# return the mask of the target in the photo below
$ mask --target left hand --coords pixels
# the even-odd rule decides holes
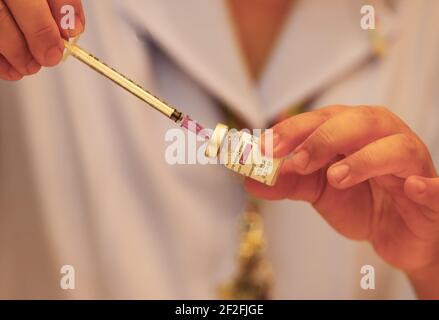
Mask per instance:
[[[34,74],[40,71],[41,66],[51,67],[58,64],[62,59],[64,48],[63,38],[66,39],[76,36],[84,31],[85,19],[81,0],[0,0],[0,79],[11,81],[16,81],[20,80],[25,76]],[[75,30],[62,29],[61,22],[63,15],[60,10],[66,5],[70,5],[74,7],[75,11]]]
[[[389,263],[411,275],[424,275],[429,269],[439,273],[439,181],[428,149],[412,130],[398,117],[382,107],[360,107],[332,106],[292,117],[278,124],[273,128],[274,138],[273,157],[284,157],[292,153],[294,154],[284,162],[277,184],[273,187],[269,187],[250,179],[246,179],[246,189],[257,196],[270,200],[285,199],[304,200],[310,202],[329,224],[340,233],[352,239],[370,241],[377,253]]]

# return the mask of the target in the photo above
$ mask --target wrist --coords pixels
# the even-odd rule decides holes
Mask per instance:
[[[439,261],[435,261],[427,266],[420,269],[409,271],[405,271],[410,280],[414,288],[419,299],[439,299]]]

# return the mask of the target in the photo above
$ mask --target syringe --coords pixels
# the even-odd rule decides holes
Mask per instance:
[[[77,59],[145,102],[150,106],[157,110],[182,127],[187,129],[193,132],[203,139],[208,141],[206,152],[207,157],[217,157],[220,153],[223,147],[223,142],[228,134],[229,130],[226,126],[219,124],[212,135],[208,132],[200,125],[176,109],[169,105],[114,69],[103,63],[97,58],[72,42],[65,41],[66,56],[71,55]],[[247,133],[240,133],[235,137],[239,138],[237,148],[233,150],[227,147],[227,159],[234,159],[240,161],[228,161],[225,165],[230,169],[242,175],[244,175],[271,186],[275,183],[279,169],[282,163],[282,159],[274,159],[264,158],[262,164],[252,163],[254,162],[246,163],[250,150],[259,150],[256,137],[251,136]]]
[[[71,55],[91,68],[112,81],[163,114],[167,117],[186,129],[193,131],[198,135],[203,128],[201,126],[184,114],[152,94],[119,72],[102,62],[97,58],[80,47],[73,42],[64,41],[65,47],[67,51],[66,56]],[[208,135],[203,138],[208,138]]]

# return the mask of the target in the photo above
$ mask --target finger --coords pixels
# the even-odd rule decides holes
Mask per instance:
[[[49,5],[56,22],[61,33],[64,38],[74,37],[80,34],[84,31],[85,21],[85,17],[81,0],[48,0]],[[73,14],[73,24],[71,24],[70,18],[70,14]],[[70,29],[71,26],[74,29]]]
[[[301,143],[319,126],[334,115],[347,109],[349,107],[343,106],[329,106],[315,111],[303,113],[281,122],[273,127],[273,144],[272,142],[273,149],[272,153],[274,157],[283,157],[287,155]],[[261,137],[261,148],[264,153],[271,153],[265,150],[265,138],[263,134]]]
[[[21,79],[24,77],[19,72],[15,70],[13,66],[11,66],[7,60],[0,54],[0,78],[4,80],[12,81],[16,81]]]
[[[377,140],[342,160],[330,166],[327,172],[328,181],[334,187],[340,189],[348,188],[360,183],[369,179],[386,175],[393,175],[400,178],[405,178],[411,175],[422,174],[431,175],[434,171],[427,155],[428,153],[416,138],[403,134],[397,134]]]
[[[64,46],[60,33],[53,17],[49,6],[46,0],[4,0],[18,25],[23,33],[32,54],[39,64],[46,66],[53,66],[60,62],[63,54]]]
[[[439,178],[429,178],[418,176],[411,176],[406,179],[404,186],[404,190],[407,196],[413,201],[428,208],[433,211],[437,213],[439,212]]]
[[[317,170],[327,165],[329,161],[339,155],[345,155],[366,145],[377,139],[390,135],[405,131],[406,127],[401,124],[385,108],[362,106],[353,108],[338,114],[326,121],[320,126],[299,146],[294,150],[293,161],[295,163],[297,171],[303,174],[308,174]]]
[[[326,175],[324,170],[304,176],[296,173],[287,159],[284,163],[277,182],[274,186],[270,187],[246,177],[245,184],[246,190],[253,195],[259,198],[263,198],[269,200],[278,200],[287,199],[307,201],[316,209],[327,222],[339,232],[350,239],[363,240],[368,237],[370,228],[370,219],[367,214],[356,215],[353,219],[352,212],[357,212],[360,205],[365,212],[369,212],[371,209],[370,193],[367,185],[360,185],[347,192],[336,189],[327,184]],[[332,209],[340,203],[346,203],[336,211]]]
[[[25,40],[8,9],[1,0],[0,1],[0,52],[10,65],[14,67],[13,69],[23,75],[35,74],[41,67],[33,58],[28,48]],[[16,75],[12,78],[17,79]]]

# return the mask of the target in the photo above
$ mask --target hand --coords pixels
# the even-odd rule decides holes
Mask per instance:
[[[328,223],[340,233],[351,239],[370,241],[377,253],[388,262],[411,276],[412,280],[423,279],[424,287],[426,283],[436,281],[435,293],[439,298],[439,181],[429,152],[424,144],[402,120],[384,108],[363,106],[359,107],[333,106],[292,117],[278,124],[273,128],[274,146],[273,157],[284,157],[292,153],[292,157],[287,157],[281,170],[277,184],[273,187],[268,187],[247,178],[246,185],[248,191],[259,197],[274,200],[286,198],[309,201]]]
[[[34,74],[40,70],[42,66],[53,66],[59,63],[62,58],[64,47],[62,37],[67,38],[74,36],[84,31],[85,20],[81,2],[80,0],[0,0],[0,78],[13,81],[20,80],[26,75]],[[72,5],[75,9],[75,30],[63,30],[60,26],[62,16],[61,7],[65,5]]]

